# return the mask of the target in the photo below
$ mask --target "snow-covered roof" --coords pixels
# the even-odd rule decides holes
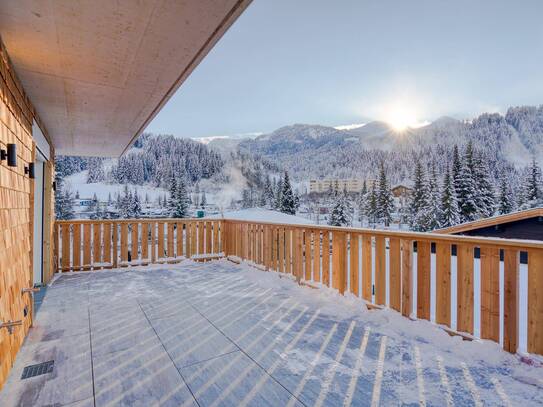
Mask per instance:
[[[222,214],[213,215],[208,217],[213,219],[220,218],[261,222],[266,222],[283,223],[305,225],[314,223],[311,220],[297,216],[287,214],[277,211],[260,208],[250,208],[234,211],[229,211]]]
[[[543,216],[543,208],[539,207],[510,213],[486,218],[464,223],[434,231],[435,233],[450,234],[459,233],[482,228],[516,221],[536,217]]]

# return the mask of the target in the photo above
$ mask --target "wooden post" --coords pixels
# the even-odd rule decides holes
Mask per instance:
[[[175,242],[174,237],[174,223],[170,221],[167,224],[167,257],[172,258],[176,257],[175,256],[174,251],[174,246]]]
[[[512,353],[516,353],[518,346],[518,301],[519,257],[519,250],[508,248],[504,250],[504,333],[503,346],[505,350]]]
[[[417,241],[417,319],[423,319],[430,320],[430,268],[431,246],[430,242],[426,241]]]
[[[73,253],[73,267],[72,267],[74,271],[79,271],[81,268],[81,224],[73,224],[73,243],[72,247]]]
[[[370,235],[363,234],[362,237],[362,296],[367,302],[372,302],[372,239]]]
[[[141,255],[142,261],[147,262],[149,262],[149,223],[144,221],[141,225]]]
[[[84,228],[83,229],[84,233],[83,242],[83,265],[84,265],[83,269],[88,271],[91,267],[91,224],[86,223],[88,224],[84,224]]]
[[[350,246],[349,244],[350,252],[349,251],[350,259],[350,292],[354,294],[357,297],[359,297],[359,239],[359,235],[355,233],[350,233]]]
[[[101,229],[102,223],[93,223],[92,227],[93,231],[93,241],[92,245],[93,249],[93,260],[92,258],[93,269],[99,269],[103,268],[98,264],[102,262],[101,257],[101,250],[102,246],[101,237]]]
[[[381,305],[386,305],[386,257],[385,238],[382,236],[376,236],[375,239],[375,300],[376,304]]]
[[[321,250],[321,241],[322,243],[321,231],[315,231],[314,236],[314,241],[313,248],[314,252],[313,261],[313,280],[316,282],[321,282],[321,261],[322,257]]]
[[[481,246],[480,250],[481,290],[481,338],[486,339],[490,339],[499,343],[500,319],[500,290],[499,279],[500,251],[498,247]]]
[[[543,355],[543,250],[534,249],[528,252],[528,347],[527,349],[529,353]]]
[[[305,273],[304,278],[306,281],[310,281],[311,279],[312,255],[312,232],[310,229],[306,229],[304,237],[305,237]]]
[[[329,238],[330,233],[328,230],[324,230],[323,233],[322,261],[322,283],[326,286],[330,287],[330,236]]]
[[[138,248],[139,244],[139,223],[136,222],[131,224],[131,262],[136,262],[139,258],[139,252]]]
[[[413,275],[412,258],[413,242],[409,240],[400,239],[401,253],[401,267],[402,289],[402,296],[401,313],[406,317],[410,317],[412,312]]]
[[[125,263],[128,259],[128,225],[125,223],[121,223],[121,232],[120,236],[121,244],[121,262]],[[124,267],[127,264],[123,264]]]
[[[472,245],[468,244],[458,244],[457,249],[457,331],[464,332],[473,333],[473,319],[474,299],[473,276],[473,254],[474,250]]]
[[[112,230],[113,240],[112,248],[113,254],[112,252],[113,260],[113,267],[116,268],[118,267],[118,224],[114,221]]]
[[[451,323],[451,247],[450,243],[442,242],[437,242],[436,245],[436,323],[445,325],[450,327]]]
[[[334,231],[332,235],[333,239],[332,242],[333,286],[335,288],[342,294],[344,294],[347,282],[346,277],[347,269],[346,265],[347,259],[347,254],[346,233],[342,232]]]
[[[111,268],[111,224],[109,223],[104,223],[103,228],[103,243],[104,247],[103,256],[103,262],[109,264],[109,265],[105,267]]]
[[[389,291],[390,307],[399,312],[401,311],[401,259],[400,242],[399,238],[391,237],[389,240],[389,280],[390,284]]]
[[[62,224],[61,228],[62,246],[62,257],[61,259],[62,271],[68,271],[70,268],[70,224]]]

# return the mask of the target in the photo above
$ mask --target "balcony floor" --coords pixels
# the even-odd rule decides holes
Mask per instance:
[[[543,405],[543,369],[521,363],[492,344],[463,342],[422,321],[415,322],[402,318],[392,311],[363,312],[360,300],[336,296],[328,290],[315,290],[298,286],[288,279],[279,279],[277,274],[260,272],[222,260],[208,263],[184,262],[180,264],[61,275],[48,289],[31,330],[0,396],[0,406],[98,406],[117,405],[210,406],[389,405],[425,403],[429,405]],[[20,380],[24,366],[55,360],[54,372],[33,378]]]

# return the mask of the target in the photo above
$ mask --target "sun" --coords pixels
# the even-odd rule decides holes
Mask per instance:
[[[391,125],[395,131],[400,132],[404,131],[410,127],[419,127],[420,125],[417,116],[417,112],[412,108],[406,105],[395,104],[385,109],[384,121]]]

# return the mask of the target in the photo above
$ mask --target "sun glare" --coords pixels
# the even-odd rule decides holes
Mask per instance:
[[[396,131],[400,132],[405,130],[410,127],[419,127],[420,125],[417,119],[417,115],[415,111],[407,106],[399,105],[394,105],[387,109],[386,110],[384,120],[393,127]]]

